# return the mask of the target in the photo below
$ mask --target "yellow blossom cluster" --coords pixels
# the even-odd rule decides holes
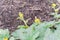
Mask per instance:
[[[36,23],[40,23],[42,21],[38,18],[36,16],[34,22]]]
[[[54,9],[55,13],[58,13],[59,9],[56,9],[56,5],[57,6],[54,2],[53,4],[52,2],[51,7]]]

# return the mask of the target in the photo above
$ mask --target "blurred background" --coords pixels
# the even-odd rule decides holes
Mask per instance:
[[[40,21],[48,21],[53,20],[53,17],[49,15],[52,11],[53,13],[53,9],[51,8],[51,4],[54,3],[56,3],[58,5],[60,4],[59,1],[60,0],[0,0],[0,28],[4,29],[7,28],[11,31],[14,31],[18,25],[23,25],[24,23],[20,20],[17,19],[19,11],[20,13],[21,11],[24,15],[25,20],[29,18],[31,18],[28,23],[28,25],[31,25],[33,23],[35,16],[36,16],[42,20]],[[57,7],[58,7],[59,6],[57,6]]]

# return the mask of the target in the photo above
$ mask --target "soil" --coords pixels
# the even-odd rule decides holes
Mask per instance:
[[[52,8],[50,6],[52,2],[56,3],[56,0],[55,1],[53,0],[47,1],[49,0],[0,0],[0,28],[4,29],[8,28],[10,31],[14,31],[17,27],[19,25],[23,25],[24,23],[20,20],[17,19],[19,11],[20,13],[21,11],[24,15],[25,20],[29,18],[31,18],[28,23],[28,25],[31,25],[33,23],[34,19],[35,15],[36,16],[42,20],[40,21],[49,21],[54,19],[52,18],[54,17],[50,16],[51,11],[52,13]],[[51,2],[50,3],[50,1],[51,1]]]

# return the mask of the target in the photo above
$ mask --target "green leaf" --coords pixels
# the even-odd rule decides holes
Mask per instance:
[[[58,14],[53,17],[55,18],[60,18],[60,14]]]
[[[43,40],[44,38],[45,33],[47,29],[47,28],[52,27],[55,23],[55,21],[50,21],[52,22],[44,22],[40,24],[34,24],[36,23],[33,24],[28,28],[27,29],[21,28],[12,33],[12,35],[15,39],[28,40]]]
[[[53,32],[52,33],[51,29],[47,29],[46,33],[45,34],[44,40],[60,40],[60,24],[56,24],[55,26],[57,29]]]
[[[47,29],[47,31],[45,33],[44,40],[54,40],[55,37],[53,36],[55,36],[53,32],[49,29]]]
[[[8,40],[16,40],[14,39],[16,38],[12,37]]]
[[[25,39],[25,35],[26,33],[25,29],[21,28],[22,29],[19,29],[12,33],[11,36],[12,34],[14,38],[15,36],[15,39],[21,39],[21,40]]]
[[[5,38],[9,38],[10,37],[9,32],[9,30],[7,29],[2,30],[4,29],[0,29],[0,40],[3,40]]]

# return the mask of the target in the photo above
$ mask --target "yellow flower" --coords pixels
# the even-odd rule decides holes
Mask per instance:
[[[59,10],[60,9],[57,9],[53,10],[57,13]]]
[[[19,16],[22,20],[24,16],[22,12],[19,12]]]
[[[36,17],[35,18],[34,22],[36,23],[40,23],[40,19]]]
[[[7,36],[6,38],[2,39],[4,40],[8,40]]]
[[[56,7],[56,4],[54,3],[52,3],[51,7],[54,8]]]

